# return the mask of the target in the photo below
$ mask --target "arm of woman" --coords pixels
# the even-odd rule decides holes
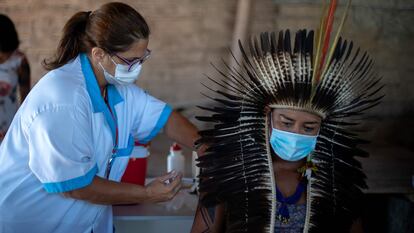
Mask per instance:
[[[177,112],[173,111],[170,116],[165,126],[165,132],[168,137],[176,141],[181,144],[190,148],[194,148],[195,143],[200,137],[198,133],[198,130],[194,124],[193,124],[186,118]],[[198,156],[202,156],[207,147],[206,145],[202,145],[196,149]]]
[[[208,208],[207,208],[203,206],[199,203],[196,212],[193,224],[191,231],[191,233],[219,233],[224,232],[224,205],[220,204],[214,207]]]
[[[30,67],[27,58],[24,56],[22,60],[21,64],[18,70],[18,80],[19,86],[21,104],[23,102],[30,90],[30,84],[31,86],[30,79]]]
[[[181,144],[194,149],[195,142],[201,137],[198,133],[198,129],[187,119],[177,112],[173,111],[167,122],[165,126],[165,131],[167,136]],[[208,209],[200,204],[199,204],[196,211],[191,233],[208,233],[212,232],[217,233],[224,232],[224,205],[220,204],[214,207]],[[203,156],[204,153],[209,145],[203,144],[196,149],[199,156]]]
[[[73,190],[63,193],[64,196],[70,198],[87,201],[96,204],[108,205],[121,204],[153,203],[171,200],[180,189],[181,187],[181,174],[178,174],[176,179],[172,182],[168,184],[164,182],[177,174],[170,173],[163,176],[155,178],[152,182],[145,187],[133,184],[116,182],[98,177],[100,176],[95,176],[91,184],[83,188]]]

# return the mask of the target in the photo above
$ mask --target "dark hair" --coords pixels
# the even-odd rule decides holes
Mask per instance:
[[[99,47],[108,52],[122,52],[128,50],[133,43],[140,39],[148,39],[150,31],[146,22],[142,16],[134,9],[127,4],[116,2],[112,2],[101,6],[100,8],[93,12],[79,12],[72,16],[65,25],[63,30],[63,34],[57,49],[55,56],[48,61],[44,60],[42,65],[48,70],[55,69],[64,65],[76,57],[79,53],[84,52],[89,53],[92,47]]]
[[[19,45],[19,41],[16,29],[15,28],[14,24],[11,19],[7,16],[2,14],[0,14],[0,52],[11,52],[15,51],[18,47]]]

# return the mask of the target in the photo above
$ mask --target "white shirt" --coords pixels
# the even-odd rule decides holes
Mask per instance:
[[[81,233],[100,232],[112,232],[112,206],[92,204],[88,202],[64,197],[60,193],[88,186],[96,175],[105,178],[109,160],[113,157],[110,168],[109,179],[119,181],[127,165],[134,143],[134,138],[143,143],[150,141],[166,123],[172,111],[171,107],[149,95],[144,91],[133,84],[124,86],[108,86],[108,101],[117,120],[118,128],[118,148],[113,155],[116,122],[110,120],[111,114],[101,95],[97,82],[86,55],[80,54],[74,61],[46,74],[31,91],[18,111],[0,148],[0,233],[13,232],[52,233],[77,232]]]
[[[4,95],[0,95],[0,143],[8,128],[17,110],[17,96],[18,74],[18,70],[21,65],[23,59],[23,55],[16,50],[4,63],[0,64],[0,84],[3,88],[8,89]]]

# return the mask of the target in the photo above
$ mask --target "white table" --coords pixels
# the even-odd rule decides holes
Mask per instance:
[[[142,232],[145,233],[162,233],[166,232],[171,233],[184,233],[190,231],[193,221],[198,201],[198,196],[189,193],[190,189],[186,188],[179,191],[179,192],[174,199],[168,202],[152,204],[126,205],[113,206],[114,220],[114,224],[116,229],[116,233]],[[189,186],[190,179],[183,179],[184,186]]]

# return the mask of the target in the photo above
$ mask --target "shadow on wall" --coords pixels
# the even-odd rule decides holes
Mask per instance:
[[[414,204],[413,200],[409,200],[406,196],[398,195],[380,195],[376,194],[374,195],[366,195],[363,202],[362,223],[364,232],[369,233],[414,233]]]
[[[390,145],[400,147],[404,147],[414,151],[414,139],[413,135],[414,125],[414,113],[408,112],[410,113],[405,113],[399,116],[391,117],[380,117],[370,116],[359,128],[361,131],[361,137],[368,140],[373,144]]]

